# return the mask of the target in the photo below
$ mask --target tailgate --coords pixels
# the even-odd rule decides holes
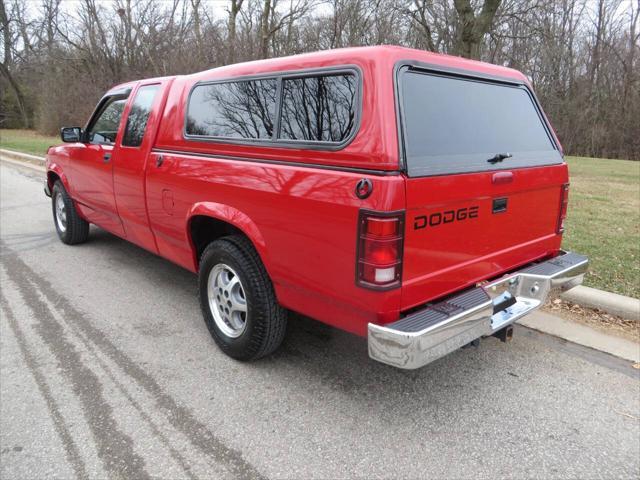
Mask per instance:
[[[567,180],[567,169],[549,128],[532,94],[525,85],[448,75],[408,67],[399,73],[398,82],[404,159],[406,164],[406,222],[403,267],[402,309],[410,308],[490,278],[555,252],[560,248],[561,236],[557,231],[561,192]]]

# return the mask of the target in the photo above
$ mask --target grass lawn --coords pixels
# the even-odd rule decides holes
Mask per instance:
[[[585,280],[586,285],[634,297],[640,299],[640,162],[576,157],[567,157],[571,178],[570,201],[563,247],[590,256],[590,273]],[[0,147],[43,156],[48,146],[61,143],[59,137],[43,136],[27,130],[0,130]]]
[[[49,146],[61,144],[62,142],[59,136],[48,136],[42,135],[30,130],[14,130],[0,129],[0,148],[18,151],[35,155],[44,156]]]
[[[640,162],[576,157],[567,157],[570,174],[569,208],[563,247],[590,256],[590,271],[585,280],[586,285],[634,297],[640,299]]]

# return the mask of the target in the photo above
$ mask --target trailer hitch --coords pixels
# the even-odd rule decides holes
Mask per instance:
[[[508,342],[512,340],[513,336],[513,327],[512,325],[508,325],[492,334],[492,336],[497,337],[500,341],[504,342]]]

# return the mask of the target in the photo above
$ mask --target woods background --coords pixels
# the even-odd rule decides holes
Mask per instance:
[[[45,133],[56,133],[61,125],[83,125],[102,94],[115,83],[147,77],[190,73],[230,63],[348,46],[394,44],[479,59],[515,68],[528,75],[568,154],[598,157],[640,159],[640,30],[639,26],[640,0],[201,0],[0,0],[2,43],[0,47],[0,128],[35,128]]]

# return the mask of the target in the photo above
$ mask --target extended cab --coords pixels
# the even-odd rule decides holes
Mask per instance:
[[[55,227],[62,241],[70,245],[88,240],[90,222],[198,274],[200,301],[205,321],[216,343],[230,356],[247,361],[274,352],[284,338],[288,309],[367,338],[371,358],[402,368],[417,368],[481,337],[494,334],[509,337],[511,324],[543,303],[551,290],[581,284],[588,262],[583,256],[561,250],[568,191],[568,173],[561,147],[525,76],[509,68],[403,48],[385,46],[336,50],[233,65],[191,75],[142,80],[120,85],[105,93],[85,127],[62,128],[63,145],[48,150],[46,192],[51,195]]]

